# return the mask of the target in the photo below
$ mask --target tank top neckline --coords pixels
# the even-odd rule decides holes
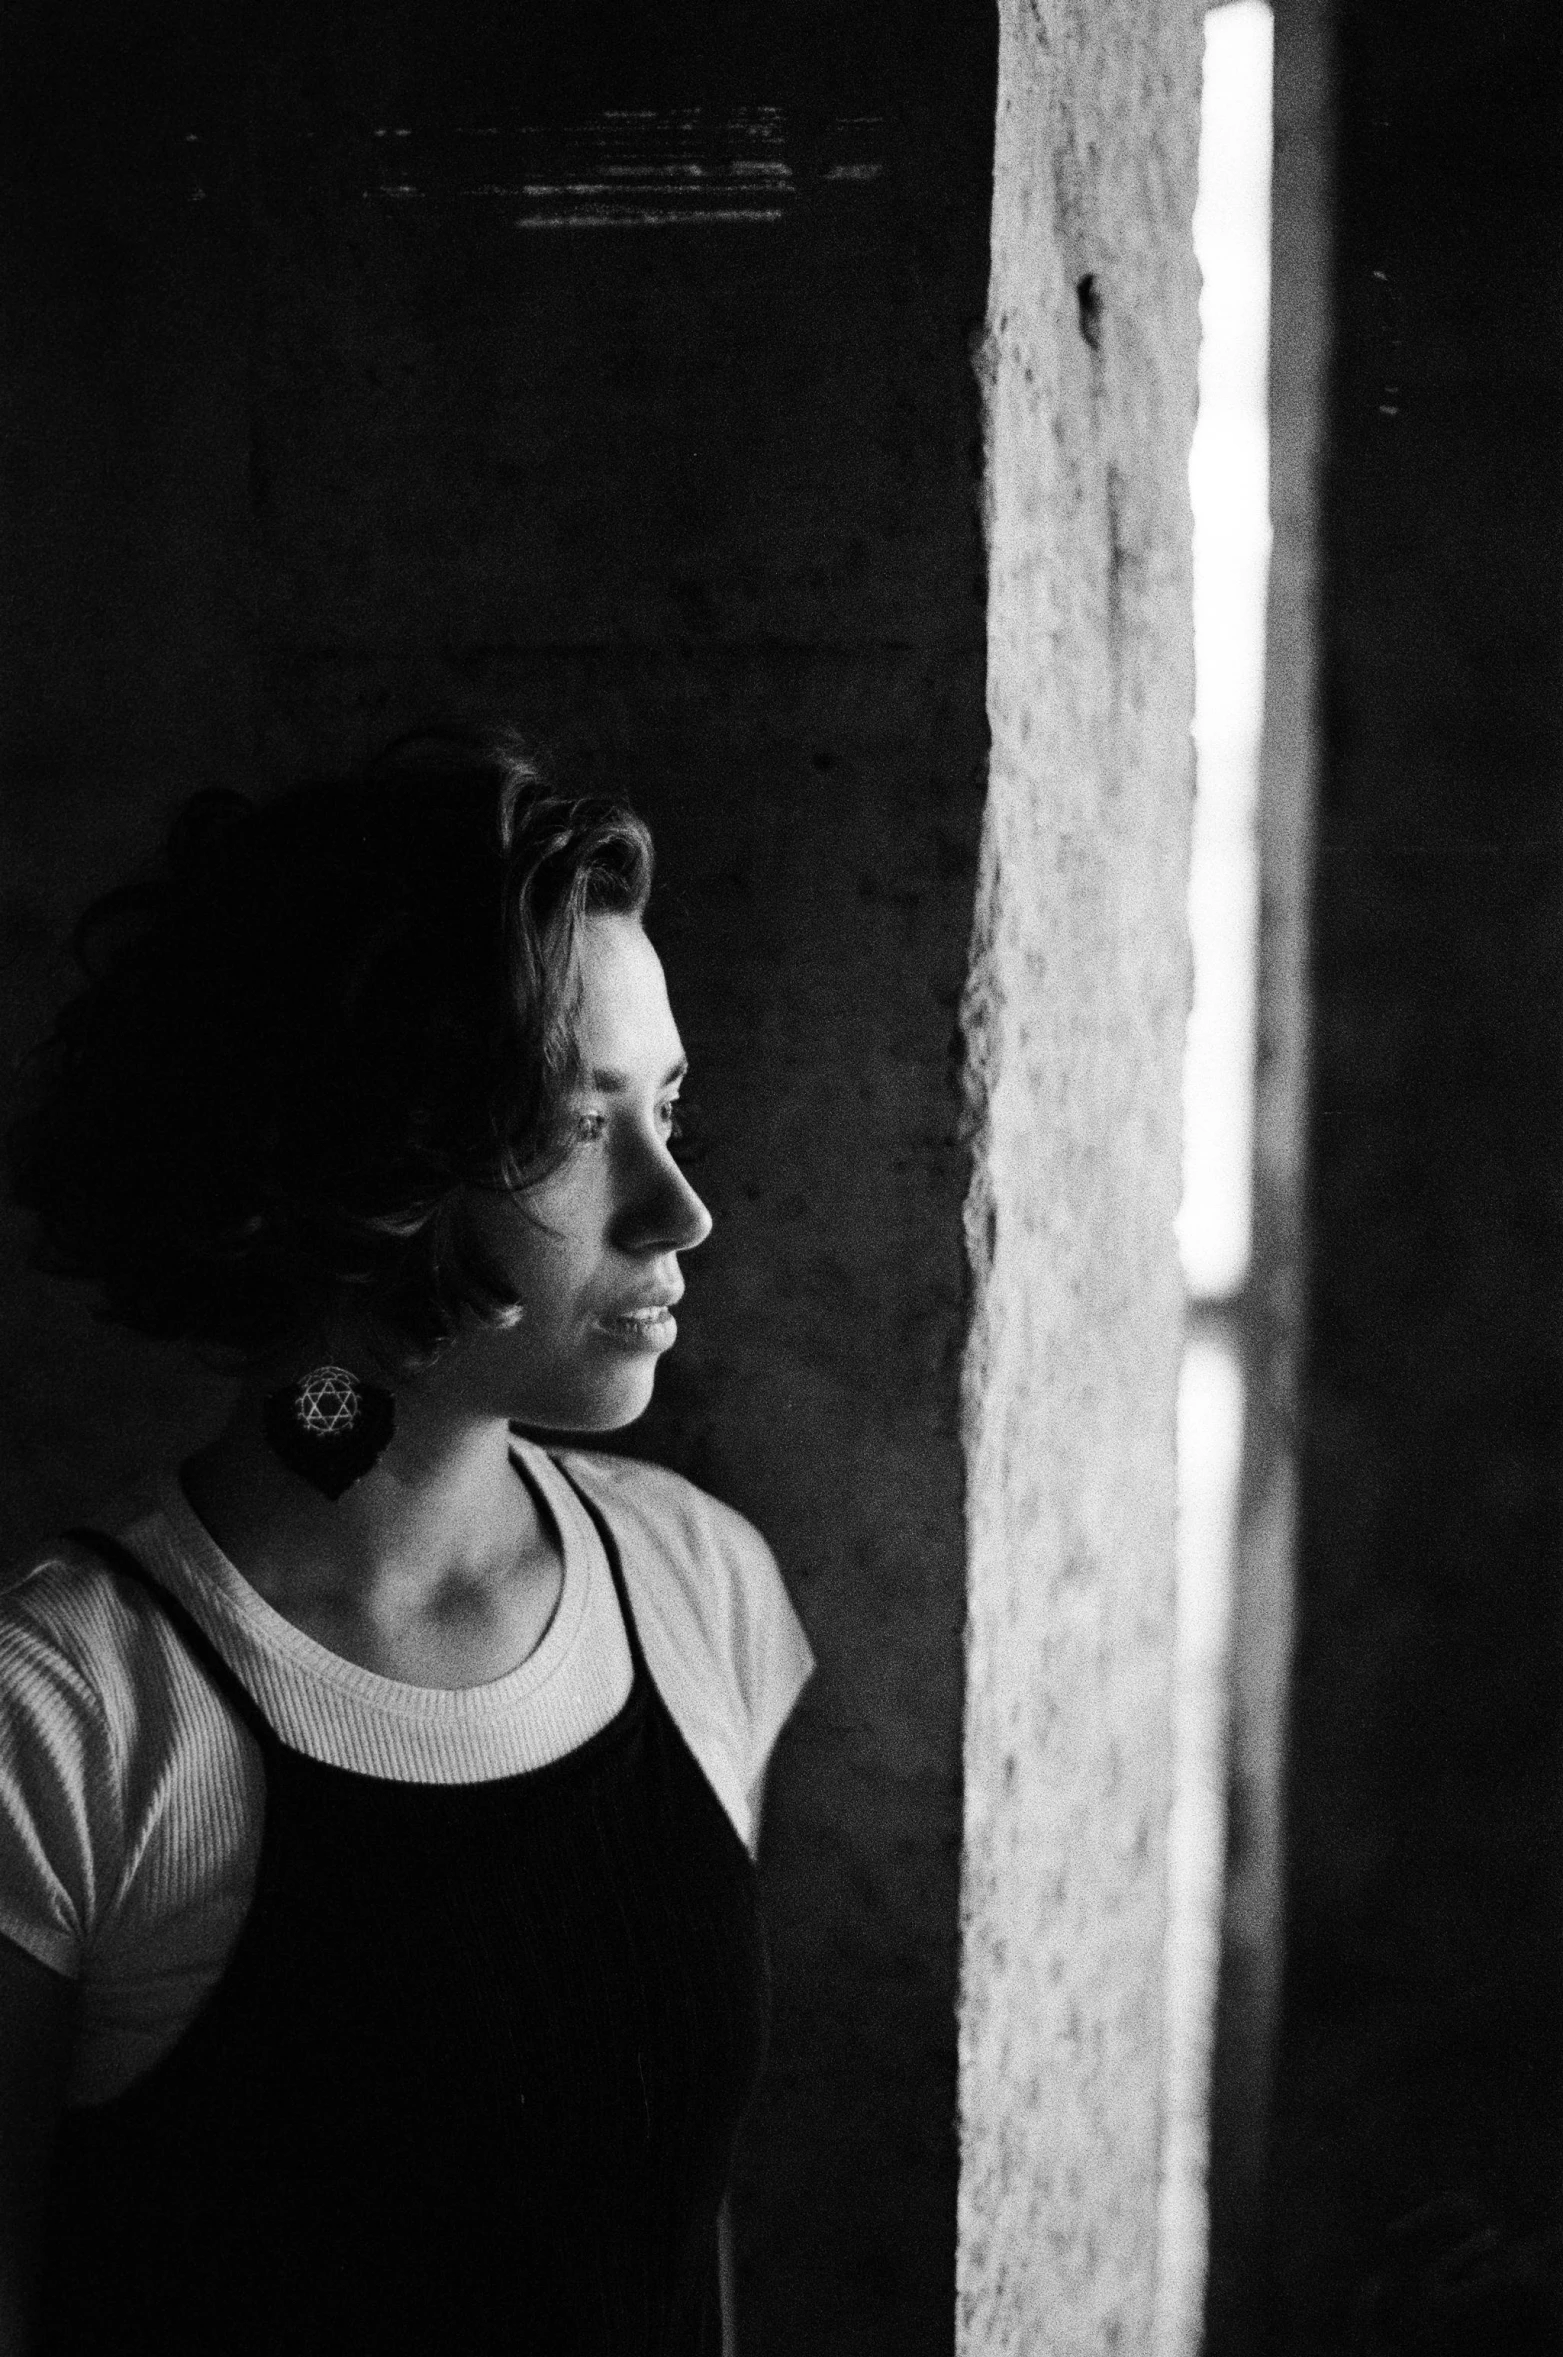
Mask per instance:
[[[377,1776],[371,1771],[316,1756],[287,1740],[269,1720],[261,1703],[188,1604],[122,1540],[94,1528],[77,1528],[66,1534],[133,1581],[165,1615],[200,1668],[257,1743],[269,1770],[320,1776],[349,1785],[391,1784],[400,1794],[432,1796],[425,1805],[440,1807],[439,1795],[493,1795],[498,1803],[525,1787],[538,1791],[590,1771],[603,1757],[629,1738],[646,1712],[653,1689],[617,1545],[605,1517],[554,1457],[548,1461],[586,1516],[602,1547],[630,1655],[631,1677],[628,1690],[610,1718],[570,1750],[554,1758],[498,1776],[432,1783]],[[535,1659],[552,1632],[553,1622],[537,1648],[513,1670],[473,1688],[412,1690],[421,1692],[495,1695]],[[300,1630],[306,1644],[332,1661],[341,1659]],[[293,1629],[256,1591],[251,1591],[269,1615]],[[193,1506],[184,1499],[185,1514],[198,1523]],[[224,1555],[223,1563],[241,1582],[243,1577]],[[220,1556],[215,1540],[206,1533],[208,1547]],[[529,1478],[517,1464],[518,1478]]]
[[[513,1433],[510,1440],[511,1469],[532,1489],[556,1527],[562,1560],[561,1590],[550,1622],[529,1654],[496,1677],[460,1687],[428,1686],[387,1676],[337,1653],[276,1609],[222,1549],[189,1500],[177,1469],[165,1470],[151,1484],[150,1498],[173,1543],[174,1564],[152,1574],[159,1589],[183,1595],[198,1624],[231,1625],[245,1653],[262,1652],[318,1688],[336,1689],[355,1707],[418,1723],[470,1724],[505,1716],[569,1672],[589,1615],[589,1591],[599,1567],[586,1552],[602,1547],[597,1515],[559,1459]],[[185,1582],[192,1575],[197,1601],[192,1604]]]

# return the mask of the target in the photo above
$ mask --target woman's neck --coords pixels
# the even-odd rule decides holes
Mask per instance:
[[[185,1493],[216,1543],[272,1608],[334,1651],[383,1673],[431,1685],[468,1685],[503,1674],[539,1642],[558,1600],[562,1570],[557,1533],[512,1462],[510,1433],[502,1420],[460,1418],[413,1386],[397,1398],[397,1429],[379,1461],[335,1502],[281,1463],[266,1440],[263,1421],[265,1385],[246,1384],[226,1429],[182,1469]]]

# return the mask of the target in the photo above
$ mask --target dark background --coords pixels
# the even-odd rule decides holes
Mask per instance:
[[[1563,2168],[1563,1595],[1559,1551],[1563,1324],[1563,693],[1563,26],[1553,5],[1347,0],[1337,7],[1331,371],[1323,515],[1321,778],[1312,944],[1311,1296],[1304,1375],[1285,1992],[1272,2131],[1264,2295],[1239,2302],[1217,2237],[1213,2349],[1515,2351],[1562,2346]]]
[[[965,968],[985,759],[979,399],[968,350],[985,306],[996,24],[986,7],[446,5],[14,7],[5,38],[7,520],[4,715],[7,1054],[31,1037],[67,980],[58,944],[81,901],[145,858],[179,799],[214,779],[258,788],[352,764],[413,723],[507,717],[557,746],[577,776],[629,791],[653,824],[663,881],[652,912],[692,1059],[693,1174],[717,1215],[643,1445],[750,1513],[775,1546],[823,1664],[775,1769],[765,1865],[778,1990],[773,2056],[738,2178],[746,2352],[948,2350],[954,2309],[955,2033],[963,1544],[957,1391],[964,1318],[956,1008]],[[197,1437],[222,1401],[182,1358],[105,1331],[63,1290],[19,1275],[6,1288],[3,1393],[6,1537],[18,1545]],[[584,225],[598,204],[681,219]]]

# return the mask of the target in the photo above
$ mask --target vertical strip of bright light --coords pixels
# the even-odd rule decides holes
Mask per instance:
[[[1202,277],[1198,415],[1190,462],[1194,536],[1195,713],[1196,788],[1190,897],[1195,987],[1184,1064],[1184,1190],[1178,1237],[1188,1283],[1196,1299],[1231,1295],[1243,1281],[1249,1254],[1258,899],[1257,792],[1263,697],[1266,582],[1271,538],[1268,508],[1268,346],[1272,19],[1264,0],[1234,0],[1207,13],[1199,184],[1193,236]]]
[[[1202,2335],[1208,2225],[1209,2088],[1223,1893],[1229,1662],[1245,1399],[1238,1309],[1250,1259],[1259,905],[1258,788],[1263,711],[1266,589],[1271,537],[1268,510],[1268,333],[1273,24],[1266,0],[1231,0],[1207,11],[1195,247],[1202,274],[1199,408],[1190,469],[1194,522],[1195,725],[1196,785],[1189,905],[1195,979],[1184,1076],[1184,1191],[1177,1232],[1191,1298],[1205,1307],[1185,1351],[1179,1405],[1174,1791],[1169,1833],[1165,2103],[1155,2357],[1197,2357]]]
[[[1168,1838],[1168,1923],[1165,1970],[1165,2060],[1155,2357],[1196,2357],[1201,2346],[1209,2223],[1208,2174],[1210,2072],[1223,1910],[1228,1673],[1238,1497],[1243,1443],[1244,1385],[1240,1356],[1229,1339],[1218,1331],[1190,1337],[1181,1366],[1177,1426],[1178,1466],[1177,1597],[1175,1660],[1174,1786]]]

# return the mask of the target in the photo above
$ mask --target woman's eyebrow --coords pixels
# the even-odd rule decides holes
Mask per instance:
[[[591,1087],[602,1093],[622,1092],[632,1085],[631,1076],[619,1069],[608,1067],[595,1067],[589,1077]],[[658,1084],[658,1092],[669,1088],[684,1077],[688,1070],[688,1057],[681,1057],[668,1071]]]

